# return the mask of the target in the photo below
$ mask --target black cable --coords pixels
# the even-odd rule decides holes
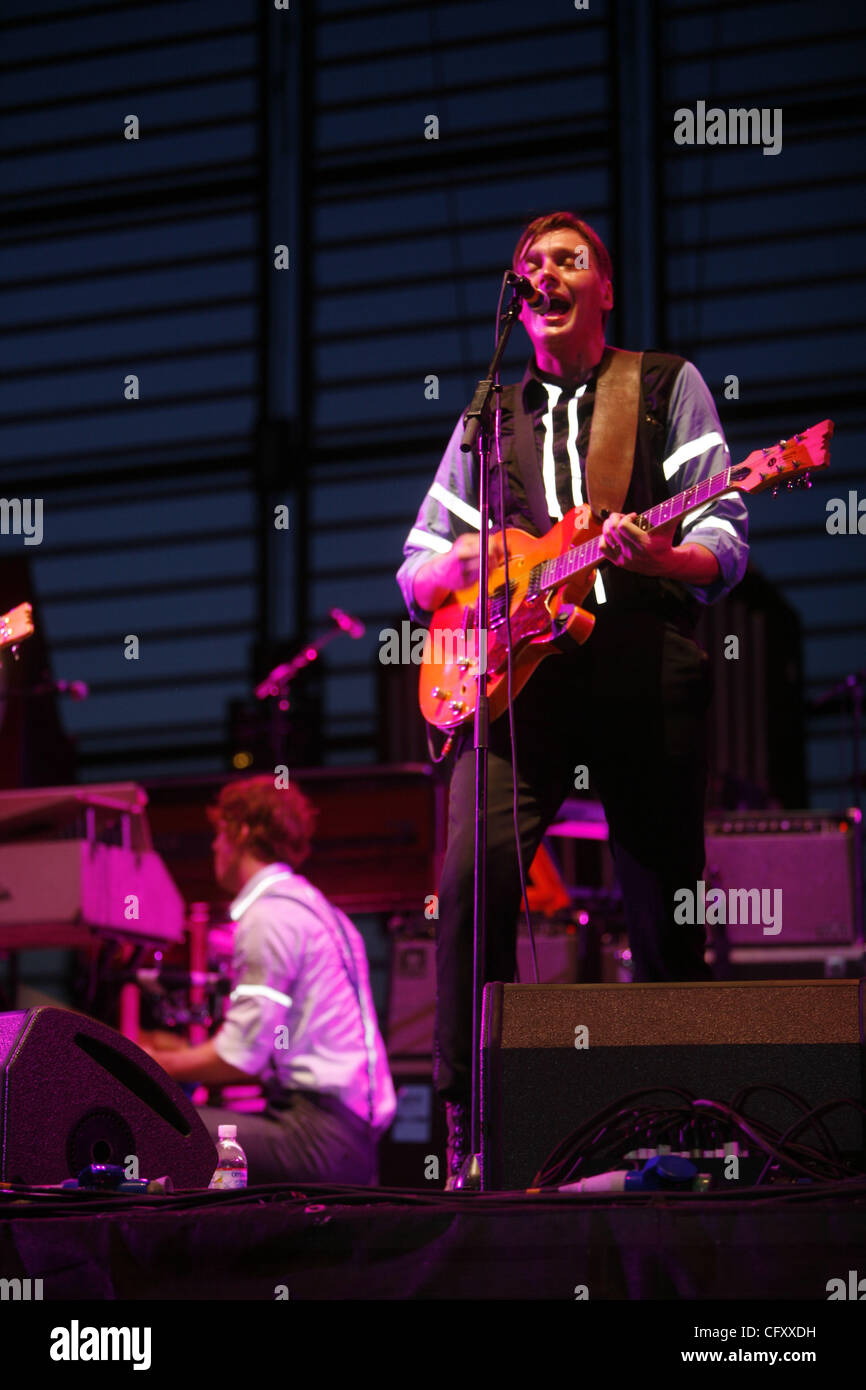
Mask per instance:
[[[679,1152],[715,1150],[724,1146],[723,1133],[736,1134],[750,1145],[755,1155],[762,1152],[768,1156],[755,1186],[759,1188],[774,1164],[812,1182],[861,1181],[863,1175],[841,1159],[836,1146],[820,1120],[823,1115],[841,1107],[852,1107],[866,1114],[859,1102],[846,1098],[832,1100],[813,1108],[795,1093],[771,1086],[803,1112],[782,1134],[756,1117],[746,1116],[726,1103],[697,1099],[687,1092],[664,1088],[649,1088],[623,1096],[589,1118],[548,1155],[533,1181],[533,1187],[555,1186],[572,1180],[591,1165],[594,1171],[606,1171],[611,1162],[622,1163],[624,1153],[643,1147],[657,1148],[671,1136]],[[655,1104],[635,1105],[631,1102],[665,1093],[680,1095],[687,1105],[662,1110]],[[818,1131],[824,1150],[794,1140],[796,1135],[811,1125]],[[748,1097],[761,1086],[743,1088],[737,1095]]]
[[[691,1093],[680,1088],[670,1087],[651,1087],[640,1089],[619,1097],[608,1106],[587,1119],[579,1129],[575,1131],[552,1150],[533,1181],[533,1185],[543,1185],[545,1173],[559,1165],[562,1159],[569,1150],[583,1146],[587,1141],[587,1131],[596,1132],[600,1126],[603,1133],[608,1121],[614,1122],[622,1115],[628,1103],[644,1096],[659,1095],[679,1095],[689,1106],[693,1099]]]
[[[755,1131],[757,1140],[765,1150],[782,1162],[793,1162],[800,1166],[795,1155],[799,1155],[827,1168],[844,1174],[846,1165],[807,1145],[788,1143],[789,1157],[787,1158],[780,1152],[783,1139],[773,1128],[757,1120],[748,1120],[723,1103],[704,1101],[700,1101],[696,1103],[705,1106],[714,1105],[751,1137],[751,1131]],[[847,1102],[828,1102],[830,1106]]]
[[[853,1099],[846,1098],[839,1100],[828,1101],[808,1112],[790,1126],[780,1138],[779,1144],[790,1143],[791,1139],[803,1128],[815,1122],[821,1114],[845,1106],[859,1110],[861,1114],[866,1115],[866,1109]],[[835,1145],[830,1139],[835,1155],[835,1159],[839,1167],[848,1171],[853,1176],[857,1175],[852,1171],[851,1165],[843,1161],[839,1155]],[[766,1163],[757,1182],[760,1183],[768,1166]]]
[[[497,380],[497,394],[495,418],[495,441],[499,489],[499,528],[502,540],[505,585],[504,608],[505,613],[508,710],[512,776],[512,813],[521,895],[532,960],[534,983],[539,983],[536,947],[528,900],[528,893],[520,833],[516,738],[513,705],[513,648],[510,606],[510,586],[509,559],[506,539],[504,477],[500,435],[501,415],[501,388]],[[498,341],[508,272],[504,272],[497,309],[494,339]],[[512,302],[518,297],[513,293]]]
[[[782,1096],[792,1104],[805,1112],[809,1112],[809,1104],[803,1098],[785,1087],[776,1084],[764,1083],[758,1083],[742,1087],[732,1099],[731,1104],[736,1111],[745,1113],[743,1104],[754,1094],[762,1090]],[[836,1146],[831,1136],[824,1126],[820,1126],[826,1141],[833,1152],[834,1156],[838,1158]]]

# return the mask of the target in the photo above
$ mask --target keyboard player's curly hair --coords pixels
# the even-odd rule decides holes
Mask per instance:
[[[216,805],[208,808],[208,817],[215,827],[225,826],[228,838],[239,843],[242,825],[249,826],[248,836],[244,841],[244,849],[265,862],[284,862],[296,869],[308,856],[318,812],[300,790],[293,786],[277,787],[272,775],[267,774],[243,780],[232,782],[222,788]]]

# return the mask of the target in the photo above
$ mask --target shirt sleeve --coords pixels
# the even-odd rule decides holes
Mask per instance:
[[[417,570],[435,555],[447,553],[459,535],[480,529],[480,515],[478,509],[477,456],[475,452],[463,453],[460,448],[464,428],[462,415],[456,425],[436,473],[435,479],[423,501],[414,524],[403,547],[404,560],[396,577],[412,620],[426,624],[431,614],[419,606],[415,599],[413,585]]]
[[[670,495],[675,495],[730,466],[730,455],[711,393],[697,368],[689,362],[685,362],[676,379],[670,401],[663,468]],[[691,512],[682,522],[681,543],[697,543],[711,551],[719,562],[720,576],[708,586],[683,585],[702,604],[712,604],[725,595],[744,577],[748,558],[748,512],[740,494],[734,490]]]
[[[230,997],[231,1003],[221,1028],[214,1037],[214,1049],[224,1061],[253,1076],[261,1074],[274,1048],[276,1027],[289,1024],[292,987],[300,972],[303,955],[303,939],[300,927],[277,918],[269,909],[266,901],[261,900],[250,907],[239,924],[235,938],[232,967],[235,983]]]

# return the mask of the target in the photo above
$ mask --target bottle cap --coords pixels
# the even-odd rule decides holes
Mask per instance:
[[[222,1124],[218,1126],[218,1136],[220,1140],[225,1139],[232,1140],[236,1138],[237,1132],[237,1126],[233,1124]]]

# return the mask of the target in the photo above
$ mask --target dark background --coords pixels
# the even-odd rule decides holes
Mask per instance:
[[[393,579],[404,539],[454,423],[489,358],[498,282],[523,221],[555,207],[575,208],[598,228],[613,252],[617,301],[608,339],[624,347],[669,349],[693,359],[713,391],[734,458],[829,416],[837,422],[832,468],[809,492],[751,501],[752,561],[802,621],[805,693],[812,697],[864,662],[864,537],[826,534],[826,502],[863,486],[864,113],[858,97],[866,61],[866,24],[847,3],[593,0],[586,11],[565,0],[410,3],[293,3],[288,13],[250,0],[53,3],[5,0],[0,13],[0,150],[4,213],[0,244],[0,492],[45,499],[43,545],[2,536],[2,554],[26,558],[55,677],[88,681],[90,699],[61,709],[77,744],[79,777],[87,781],[220,772],[228,766],[227,711],[275,661],[326,628],[334,604],[368,624],[361,642],[341,636],[322,663],[322,757],[334,764],[379,756],[379,630],[406,617]],[[701,100],[709,106],[782,108],[783,152],[674,144],[674,110]],[[850,802],[850,753],[841,712],[808,719],[807,767],[812,805]],[[516,332],[505,379],[521,372],[528,340]],[[269,523],[276,502],[292,509],[288,534]],[[289,246],[290,269],[273,269],[274,244]],[[140,660],[123,659],[126,635],[140,636]],[[140,400],[123,399],[127,374],[139,375]],[[136,114],[141,138],[124,139],[124,119]],[[739,377],[739,399],[724,399],[725,377]],[[439,140],[423,138],[428,115],[439,117]],[[424,399],[427,375],[439,377],[439,399]],[[309,762],[309,750],[288,745],[288,762]]]

